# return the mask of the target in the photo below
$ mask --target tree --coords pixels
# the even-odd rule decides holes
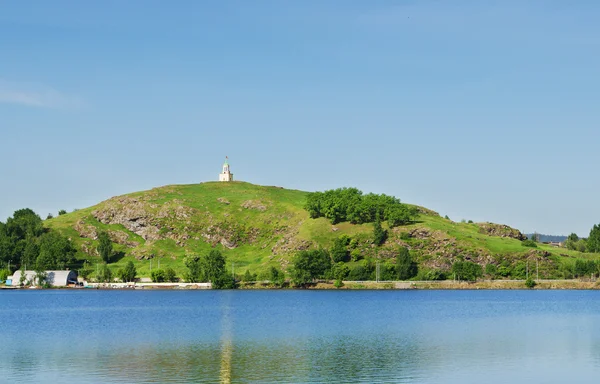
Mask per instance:
[[[58,215],[61,216],[67,214],[67,211],[63,209],[62,209],[58,211]]]
[[[42,220],[33,210],[27,208],[15,211],[12,218],[9,218],[6,223],[6,231],[9,236],[19,239],[25,239],[28,235],[35,237],[40,236],[44,231]]]
[[[21,263],[27,266],[28,264],[32,268],[34,268],[40,253],[40,247],[37,242],[37,238],[31,237],[26,238],[26,244],[21,259]]]
[[[242,278],[242,281],[246,282],[250,282],[255,281],[257,277],[256,274],[253,274],[247,269],[244,274]]]
[[[349,239],[347,236],[340,236],[334,240],[334,243],[330,251],[331,256],[334,263],[346,261],[348,257],[348,253],[347,246]]]
[[[306,250],[300,251],[293,257],[293,267],[291,271],[292,280],[295,285],[305,285],[313,281],[318,278],[324,278],[327,273],[331,270],[331,259],[329,254],[326,250],[320,249],[318,250]]]
[[[452,271],[456,276],[458,280],[476,281],[477,278],[483,276],[483,268],[478,264],[468,261],[456,261],[452,266]]]
[[[526,279],[525,283],[526,287],[530,289],[533,289],[537,284],[534,279],[530,276]]]
[[[332,274],[334,279],[341,281],[347,278],[350,272],[349,268],[346,264],[342,262],[338,262],[332,266]]]
[[[156,269],[151,272],[151,278],[153,282],[161,283],[166,281],[166,275],[164,270],[160,269]]]
[[[285,276],[284,272],[277,268],[273,266],[271,266],[269,270],[269,279],[271,283],[279,287],[280,287],[284,284],[285,280]]]
[[[580,241],[579,240],[579,238],[577,234],[573,233],[572,233],[568,236],[567,240],[574,242]]]
[[[200,264],[202,272],[202,277],[203,281],[214,283],[218,281],[222,277],[225,272],[225,266],[226,262],[225,258],[220,251],[212,249],[209,253],[205,254],[200,257]]]
[[[98,238],[99,244],[97,250],[101,257],[104,262],[109,264],[113,254],[113,244],[107,232],[102,231],[98,234]]]
[[[42,287],[46,286],[47,279],[48,275],[47,274],[44,270],[36,269],[35,272],[35,283],[37,286]]]
[[[137,273],[136,267],[132,261],[128,261],[125,266],[125,267],[119,270],[117,276],[118,274],[119,279],[124,282],[131,282],[135,281],[135,280]]]
[[[41,270],[58,269],[65,269],[67,265],[72,264],[73,262],[76,251],[69,239],[53,231],[51,231],[44,234],[40,237],[39,254],[36,261],[37,268]]]
[[[176,273],[174,269],[170,267],[166,267],[164,271],[165,271],[165,281],[172,282],[177,282],[178,280]]]
[[[184,277],[187,282],[194,283],[200,282],[202,278],[202,272],[199,257],[189,256],[184,259],[184,263],[188,270],[184,276]]]
[[[396,264],[397,276],[399,280],[407,280],[417,275],[418,271],[417,265],[412,258],[409,251],[406,247],[400,247],[397,254],[396,259]]]
[[[102,264],[100,267],[96,276],[96,279],[98,282],[109,283],[113,281],[112,276],[112,272],[108,266],[107,264]]]
[[[385,241],[387,237],[387,231],[382,228],[380,218],[378,213],[376,217],[375,221],[373,225],[373,240],[375,245],[378,246],[382,245]]]
[[[52,213],[48,213],[48,216],[47,214],[46,220],[49,220],[55,217],[53,215]]]
[[[588,252],[591,252],[596,253],[600,252],[600,225],[594,225],[590,232],[590,234],[587,240],[587,248]]]
[[[215,289],[227,289],[235,287],[235,281],[233,276],[225,270],[225,266],[226,262],[225,258],[220,251],[214,249],[209,252],[199,257],[186,257],[185,262],[188,271],[186,275],[186,280],[189,282],[210,282]]]
[[[497,276],[498,272],[498,269],[496,265],[494,264],[488,263],[490,264],[486,264],[485,270],[485,274],[489,276],[492,280],[493,279]]]

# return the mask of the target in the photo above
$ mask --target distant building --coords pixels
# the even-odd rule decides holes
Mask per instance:
[[[77,284],[77,273],[74,271],[64,271],[45,271],[46,275],[46,282],[53,286],[60,287],[68,286],[70,284]],[[36,281],[36,271],[25,271],[25,278],[24,283],[27,285],[33,285]],[[20,285],[21,279],[21,271],[17,270],[13,275],[11,279],[11,285],[16,286]]]
[[[225,163],[223,165],[223,169],[222,173],[219,174],[219,181],[222,182],[229,182],[233,181],[233,174],[231,173],[230,166],[228,162],[228,158],[226,157]]]

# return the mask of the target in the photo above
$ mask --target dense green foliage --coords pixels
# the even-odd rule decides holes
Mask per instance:
[[[596,261],[592,260],[581,260],[579,259],[575,261],[573,272],[574,277],[585,277],[587,278],[598,273],[599,271],[599,265]]]
[[[588,252],[600,252],[600,225],[594,225],[590,232],[590,234],[587,240],[587,248]]]
[[[291,272],[292,280],[295,285],[305,285],[312,282],[316,279],[326,278],[331,269],[331,259],[328,251],[321,249],[316,250],[311,250],[299,251],[293,259],[293,267]]]
[[[350,237],[344,235],[335,239],[333,245],[330,250],[331,257],[334,263],[348,261],[349,256],[349,252],[347,248],[350,241]]]
[[[455,275],[457,280],[475,281],[484,274],[481,265],[474,263],[470,261],[456,261],[452,266],[452,271]]]
[[[417,265],[412,258],[409,251],[406,247],[400,247],[397,254],[396,259],[396,264],[397,276],[398,280],[407,280],[417,275],[418,271]]]
[[[523,246],[528,247],[536,248],[537,247],[537,243],[534,240],[530,239],[526,239],[528,240],[523,240],[521,243]]]
[[[98,235],[98,240],[99,244],[97,248],[98,253],[102,259],[106,263],[110,263],[111,259],[113,255],[113,244],[107,232],[101,231]]]
[[[164,269],[165,277],[165,281],[170,282],[177,282],[178,280],[176,273],[176,272],[173,268],[169,267],[168,267]]]
[[[152,282],[154,282],[161,283],[166,281],[166,275],[164,270],[160,269],[156,269],[151,272],[151,278]]]
[[[5,269],[0,269],[0,281],[4,281],[8,278],[7,277],[11,275],[11,272],[9,270]]]
[[[373,241],[376,246],[379,246],[383,244],[387,238],[387,231],[383,229],[381,224],[379,212],[378,214],[377,212],[375,220],[373,224]]]
[[[533,278],[532,277],[528,277],[525,282],[526,287],[530,289],[534,288],[537,284]]]
[[[185,276],[186,280],[193,283],[200,282],[208,282],[212,283],[212,287],[216,289],[227,289],[235,287],[235,282],[233,276],[225,270],[226,259],[220,251],[214,249],[198,257],[190,257],[186,258],[186,264],[188,271]]]
[[[124,282],[134,282],[137,274],[137,271],[135,266],[132,261],[128,261],[125,266],[124,268],[119,269],[117,275],[120,280]]]
[[[110,269],[107,265],[108,264],[102,264],[99,268],[97,273],[96,276],[96,281],[104,283],[109,283],[113,281],[112,273]]]
[[[5,223],[0,223],[0,262],[11,263],[13,267],[27,266],[28,268],[41,271],[51,269],[64,269],[72,265],[76,251],[71,241],[58,232],[45,229],[41,218],[30,209],[17,210]]]
[[[323,192],[314,192],[307,195],[305,207],[311,218],[315,218],[324,217],[330,220],[332,224],[348,221],[354,224],[370,223],[376,220],[378,214],[382,220],[387,221],[390,227],[394,227],[400,225],[409,223],[416,217],[417,213],[413,208],[401,203],[399,199],[383,194],[379,195],[375,194],[369,194],[363,195],[362,191],[355,188],[338,188],[340,189],[330,190]]]

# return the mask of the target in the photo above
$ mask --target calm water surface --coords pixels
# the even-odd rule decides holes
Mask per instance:
[[[305,383],[351,382],[462,383],[562,383],[567,382],[594,383],[600,380],[600,292],[584,291],[118,291],[65,290],[23,291],[0,291],[0,345],[3,351],[0,360],[0,382],[13,383],[65,382],[90,383],[300,382]]]

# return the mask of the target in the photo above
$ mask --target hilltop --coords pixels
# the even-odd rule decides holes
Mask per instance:
[[[140,276],[148,276],[151,263],[156,267],[170,266],[180,273],[184,271],[183,258],[187,255],[197,255],[215,248],[222,250],[229,266],[239,275],[247,270],[259,274],[273,265],[287,272],[293,255],[299,250],[330,248],[337,237],[347,236],[352,259],[347,262],[350,268],[376,259],[388,264],[392,263],[399,245],[408,247],[418,263],[422,278],[427,271],[448,271],[456,260],[470,260],[484,267],[489,264],[513,277],[525,272],[526,262],[538,264],[540,277],[560,277],[560,266],[572,264],[576,258],[595,258],[595,256],[539,244],[536,248],[523,246],[524,235],[517,230],[501,224],[454,222],[424,207],[415,207],[418,212],[417,220],[407,225],[390,228],[387,240],[380,248],[372,244],[372,224],[352,224],[345,222],[333,225],[326,218],[311,219],[304,206],[308,192],[272,186],[260,186],[242,182],[207,182],[193,185],[171,185],[111,198],[94,206],[46,220],[43,224],[68,236],[76,246],[78,261],[93,264],[101,262],[96,250],[99,231],[106,231],[115,244],[116,256],[112,268],[118,268],[129,260],[134,261]]]

